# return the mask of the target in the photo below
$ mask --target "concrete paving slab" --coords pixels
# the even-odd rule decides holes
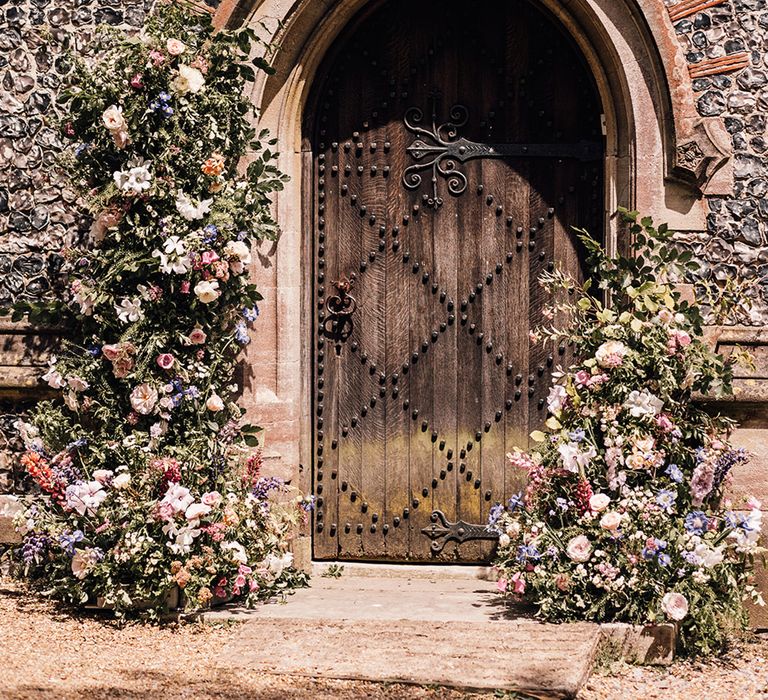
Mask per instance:
[[[262,672],[333,678],[440,685],[473,689],[495,689],[514,690],[538,698],[572,698],[587,680],[600,639],[599,626],[590,624],[548,625],[532,619],[525,609],[504,604],[491,582],[474,579],[342,577],[314,579],[311,588],[298,591],[284,604],[267,604],[250,611],[236,609],[206,613],[205,620],[241,619],[245,622],[234,648],[230,648],[221,665]]]

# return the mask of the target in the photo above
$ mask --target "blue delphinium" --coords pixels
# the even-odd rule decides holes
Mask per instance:
[[[174,110],[170,105],[171,95],[163,91],[158,94],[157,98],[150,103],[149,109],[155,112],[160,112],[163,117],[168,118],[174,114]]]
[[[505,510],[504,506],[500,503],[496,503],[495,505],[490,508],[489,514],[488,518],[487,529],[492,532],[498,532],[496,524],[500,517],[504,514]]]
[[[255,322],[258,317],[260,313],[258,306],[255,305],[251,308],[243,308],[242,313],[247,322],[251,323]]]
[[[677,464],[669,464],[665,472],[673,482],[682,483],[684,476],[682,471]]]
[[[697,535],[703,535],[707,530],[709,524],[709,520],[704,512],[700,511],[692,511],[686,515],[684,524],[685,528],[689,533]]]
[[[241,345],[245,345],[250,342],[250,338],[248,332],[247,325],[243,322],[238,322],[235,329],[235,338],[237,342]]]
[[[517,509],[522,507],[524,502],[524,498],[522,492],[519,492],[510,497],[507,504],[507,509],[509,512],[513,512]]]
[[[75,544],[82,541],[84,539],[84,535],[82,531],[78,529],[73,532],[65,531],[60,534],[58,539],[61,546],[70,557],[73,557],[75,553]]]

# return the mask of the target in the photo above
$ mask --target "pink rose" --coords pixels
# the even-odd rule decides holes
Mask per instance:
[[[592,546],[588,538],[584,535],[580,535],[572,538],[568,543],[566,549],[566,553],[571,560],[581,563],[585,562],[590,558],[592,551]]]
[[[671,619],[679,622],[687,616],[689,604],[685,596],[679,593],[673,592],[669,592],[663,596],[661,607],[664,613]]]
[[[206,343],[207,335],[201,328],[197,327],[190,332],[189,336],[189,340],[191,344],[196,344],[198,345]]]
[[[133,369],[134,363],[133,359],[126,357],[120,357],[113,363],[113,373],[116,378],[124,378]]]
[[[106,344],[102,346],[102,352],[105,358],[110,361],[114,361],[115,360],[122,355],[122,350],[120,344]]]
[[[169,54],[173,56],[178,56],[185,52],[186,46],[183,42],[177,39],[173,38],[169,38],[166,43],[166,48]]]
[[[175,363],[175,359],[173,355],[169,353],[163,353],[157,356],[156,361],[159,367],[165,370],[169,370],[173,367]]]

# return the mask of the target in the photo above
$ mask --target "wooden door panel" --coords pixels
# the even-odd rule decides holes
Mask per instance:
[[[357,19],[322,73],[306,130],[314,154],[307,215],[315,241],[314,484],[319,503],[314,522],[314,554],[317,558],[404,561],[486,561],[494,544],[486,538],[434,543],[428,529],[442,526],[437,511],[449,522],[484,523],[491,507],[521,489],[524,476],[508,467],[504,455],[516,446],[527,447],[528,434],[546,418],[545,399],[552,370],[569,359],[569,349],[546,349],[529,343],[529,329],[544,321],[545,298],[536,278],[557,263],[579,276],[583,262],[571,225],[587,226],[598,232],[601,220],[602,164],[574,158],[573,144],[600,141],[599,108],[592,81],[578,53],[551,20],[525,0],[490,2],[481,14],[468,3],[393,0]],[[514,149],[528,143],[535,156]],[[464,160],[467,147],[479,156]],[[336,282],[352,282],[340,293]]]

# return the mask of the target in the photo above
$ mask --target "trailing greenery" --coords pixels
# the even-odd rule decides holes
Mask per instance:
[[[257,427],[244,424],[234,374],[239,350],[250,341],[248,327],[256,322],[261,295],[248,279],[253,247],[259,240],[277,238],[277,227],[270,214],[270,197],[287,179],[275,167],[274,141],[255,131],[244,89],[255,74],[248,57],[260,42],[252,30],[214,32],[209,18],[172,5],[160,7],[137,37],[106,29],[98,38],[96,63],[79,62],[73,86],[64,95],[67,116],[61,127],[71,142],[66,166],[94,220],[86,246],[66,251],[68,287],[63,301],[39,305],[19,304],[13,316],[39,322],[63,322],[73,331],[43,378],[62,398],[40,403],[29,421],[19,426],[28,449],[21,462],[45,495],[18,518],[24,574],[45,592],[72,602],[100,599],[120,613],[144,607],[157,614],[175,585],[184,590],[190,608],[235,596],[251,602],[305,581],[292,567],[286,541],[311,505],[308,499],[288,497],[283,482],[261,476]],[[268,68],[260,57],[251,62],[259,71]]]
[[[574,343],[580,362],[557,373],[548,400],[548,434],[537,430],[531,437],[539,444],[530,454],[520,451],[509,455],[510,462],[528,473],[528,489],[492,510],[490,526],[501,534],[497,558],[501,590],[534,601],[541,617],[551,620],[621,621],[642,624],[672,620],[680,624],[682,642],[687,649],[708,652],[718,649],[731,629],[745,622],[744,599],[762,602],[752,582],[754,558],[760,554],[761,504],[754,499],[733,503],[726,494],[733,468],[749,459],[744,450],[732,448],[727,440],[734,423],[694,402],[695,395],[726,396],[732,393],[733,367],[739,356],[723,359],[702,341],[703,319],[697,304],[684,301],[673,283],[696,270],[690,252],[679,252],[666,225],[655,228],[650,218],[639,220],[636,212],[623,212],[633,241],[631,256],[608,256],[598,242],[582,230],[579,236],[589,251],[593,277],[582,286],[558,270],[541,279],[556,301],[548,315],[569,320],[566,328],[551,326],[534,335],[534,342]]]

